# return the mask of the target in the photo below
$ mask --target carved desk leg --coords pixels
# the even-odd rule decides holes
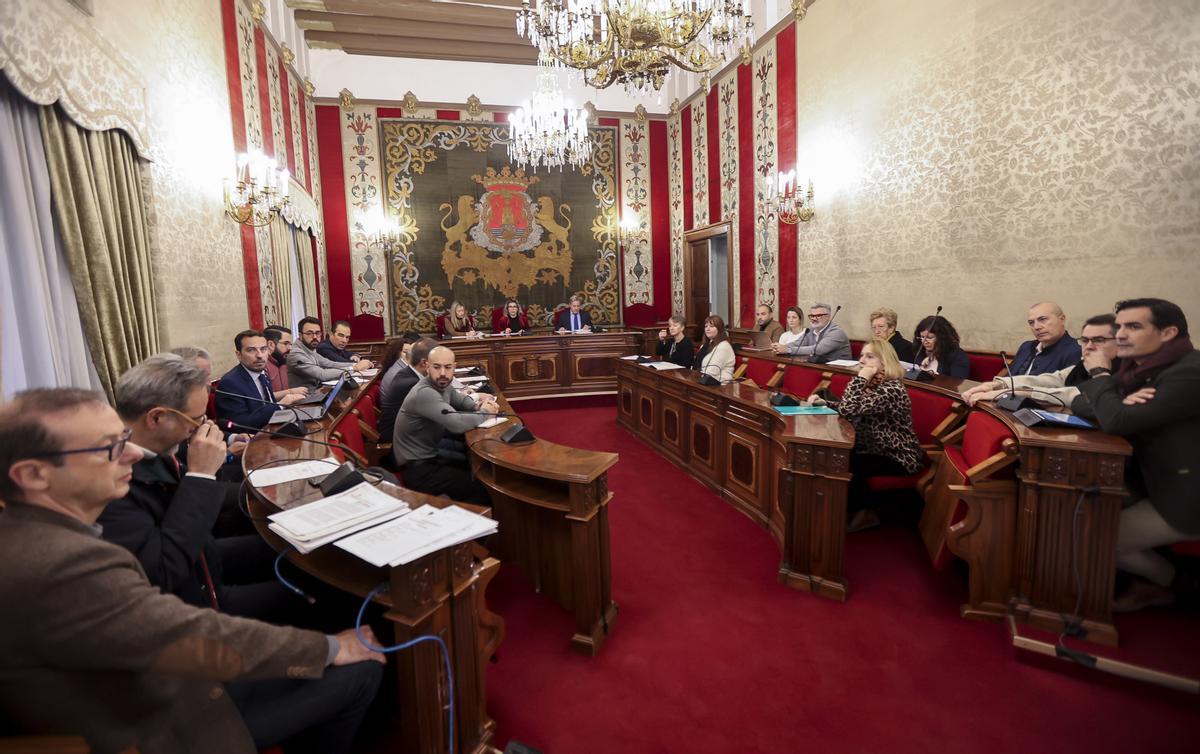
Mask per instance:
[[[781,469],[779,483],[780,505],[784,517],[782,559],[779,574],[779,582],[795,589],[812,592],[844,602],[847,595],[847,583],[844,576],[844,553],[847,494],[849,478],[849,450],[807,445],[792,446],[791,466]]]
[[[571,485],[571,513],[567,514],[570,530],[570,547],[572,554],[572,608],[576,622],[576,630],[571,639],[572,648],[584,654],[596,656],[616,619],[617,607],[611,596],[611,572],[607,513],[609,496],[606,474],[602,474],[589,485]]]
[[[969,565],[969,601],[960,607],[960,616],[968,618],[999,619],[1005,616],[1014,588],[1014,571],[1017,490],[1015,481],[984,481],[973,485],[950,485],[948,490],[967,505],[967,513],[963,519],[949,527],[945,543],[951,551]]]
[[[1086,639],[1115,647],[1118,637],[1110,615],[1115,576],[1115,554],[1122,497],[1126,494],[1123,482],[1124,457],[1052,447],[1023,447],[1020,471],[1020,504],[1017,540],[1017,593],[1012,605],[1016,619],[1049,631],[1059,632],[1078,604]],[[1076,589],[1077,576],[1082,589]]]

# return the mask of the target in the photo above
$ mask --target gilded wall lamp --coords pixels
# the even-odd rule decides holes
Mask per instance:
[[[236,178],[224,180],[224,197],[226,214],[241,224],[254,227],[266,226],[288,203],[290,175],[286,168],[278,168],[275,160],[267,157],[260,151],[238,154],[238,168]]]
[[[776,216],[781,223],[792,225],[810,221],[814,215],[814,194],[813,183],[809,179],[806,193],[799,189],[794,170],[785,173],[780,172],[775,180],[767,179],[764,193],[768,213]]]

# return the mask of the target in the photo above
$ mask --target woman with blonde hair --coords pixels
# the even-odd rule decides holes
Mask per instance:
[[[707,376],[725,383],[732,380],[736,360],[734,352],[728,338],[725,324],[721,317],[713,315],[705,319],[703,327],[704,332],[703,345],[694,360],[692,368]]]
[[[470,315],[465,306],[460,301],[454,301],[449,308],[444,320],[445,335],[450,337],[459,336],[466,336],[471,337],[477,335],[474,318]]]
[[[838,406],[838,412],[855,427],[855,442],[850,461],[852,477],[848,494],[848,512],[853,514],[848,530],[857,531],[879,524],[879,514],[870,508],[868,478],[872,476],[905,476],[919,472],[925,466],[925,456],[913,425],[911,401],[903,380],[904,370],[893,347],[885,340],[875,338],[865,344],[860,355],[858,375],[849,382]]]

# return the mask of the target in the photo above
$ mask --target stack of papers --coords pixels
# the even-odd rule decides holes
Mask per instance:
[[[404,565],[435,551],[497,532],[497,522],[455,506],[440,509],[427,505],[416,510],[408,515],[336,542],[336,546],[378,567]]]
[[[269,528],[303,554],[351,534],[401,516],[409,511],[409,505],[377,489],[368,483],[364,482],[345,492],[269,516]]]
[[[493,417],[476,426],[479,428],[487,428],[495,426],[508,420],[507,417]]]
[[[836,360],[833,360],[826,362],[828,365],[844,367],[854,367],[859,366],[859,362],[856,360],[851,360],[840,359]]]
[[[644,364],[644,365],[660,371],[680,369],[685,368],[677,364],[671,362],[661,361],[655,361]]]

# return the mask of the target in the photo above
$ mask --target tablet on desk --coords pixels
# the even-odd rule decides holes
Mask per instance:
[[[1013,414],[1017,419],[1028,426],[1046,425],[1082,429],[1097,429],[1094,424],[1071,414],[1049,411],[1041,409],[1021,409]]]

